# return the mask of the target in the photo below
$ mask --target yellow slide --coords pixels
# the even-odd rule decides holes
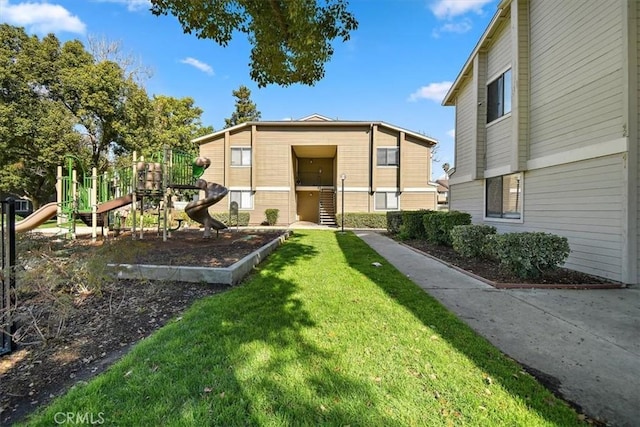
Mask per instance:
[[[15,232],[23,232],[31,230],[37,227],[55,216],[57,212],[57,202],[51,202],[41,207],[23,220],[16,222],[15,227]]]

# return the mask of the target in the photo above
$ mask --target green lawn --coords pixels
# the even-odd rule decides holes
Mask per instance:
[[[88,384],[78,386],[31,419],[28,425],[53,425],[60,413],[89,414],[106,425],[135,426],[194,426],[219,425],[316,426],[412,426],[455,425],[500,426],[579,425],[577,414],[523,371],[521,367],[502,354],[381,258],[356,236],[325,231],[298,231],[244,283],[233,290],[198,301],[183,315],[137,345],[124,359]],[[384,265],[378,269],[370,264],[376,260]]]

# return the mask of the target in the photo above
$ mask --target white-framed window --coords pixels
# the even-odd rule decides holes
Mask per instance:
[[[398,193],[394,192],[375,192],[375,210],[394,210],[398,209],[399,203],[398,197]]]
[[[377,166],[398,166],[399,162],[399,152],[397,147],[382,147],[377,149]]]
[[[522,215],[522,173],[506,175],[486,179],[485,206],[485,216],[488,218],[521,219]]]
[[[244,210],[253,209],[253,192],[248,190],[229,190],[230,198],[230,202],[237,202],[238,208]]]
[[[24,199],[16,199],[15,202],[15,210],[19,212],[24,212],[29,210],[29,201]]]
[[[251,166],[251,147],[231,147],[231,166]]]
[[[497,78],[488,84],[487,91],[487,124],[511,112],[511,70],[509,69],[502,74]]]

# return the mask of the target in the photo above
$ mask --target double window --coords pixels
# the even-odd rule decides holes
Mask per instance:
[[[243,209],[245,210],[253,208],[253,193],[250,191],[231,190],[229,192],[230,198],[230,202],[236,202],[239,209]]]
[[[25,212],[29,211],[29,201],[24,199],[16,199],[15,202],[15,211],[20,212]]]
[[[231,166],[251,166],[251,147],[231,147]]]
[[[507,70],[496,79],[489,83],[487,95],[487,124],[511,112],[511,70]]]
[[[398,209],[399,204],[398,203],[398,193],[394,192],[375,192],[375,210],[393,210]]]
[[[506,175],[486,179],[486,193],[485,197],[486,203],[486,209],[485,216],[489,218],[520,219],[522,210],[522,173]]]
[[[385,148],[377,148],[377,166],[398,166],[399,162],[399,152],[397,147],[389,147]]]

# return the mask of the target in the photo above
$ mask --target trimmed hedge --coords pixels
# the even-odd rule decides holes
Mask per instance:
[[[424,239],[426,235],[423,223],[423,216],[435,213],[435,211],[425,210],[418,210],[416,211],[401,211],[402,217],[402,223],[399,229],[399,238],[403,240],[410,239]]]
[[[453,228],[458,225],[467,225],[471,224],[471,216],[469,213],[457,211],[434,211],[434,212],[423,217],[423,226],[426,239],[432,243],[442,245],[451,246],[452,242],[450,233]]]
[[[511,233],[491,235],[487,237],[486,251],[500,261],[502,267],[522,278],[533,278],[538,277],[543,273],[554,269],[563,264],[570,253],[570,249],[567,238],[544,232],[520,232],[518,233]]]
[[[277,222],[279,214],[279,209],[266,209],[265,211],[266,223],[271,226],[275,225]]]
[[[388,232],[393,234],[397,234],[400,232],[400,228],[402,224],[402,211],[388,211],[386,214],[386,227]]]
[[[453,227],[450,232],[453,249],[462,256],[469,258],[484,256],[484,247],[486,243],[486,237],[489,235],[496,234],[496,229],[494,226],[479,224],[472,224],[468,225],[458,225]]]
[[[350,228],[370,228],[385,229],[387,226],[387,217],[385,213],[344,213],[344,226]],[[336,215],[336,222],[339,227],[342,225],[342,214],[340,213]]]

